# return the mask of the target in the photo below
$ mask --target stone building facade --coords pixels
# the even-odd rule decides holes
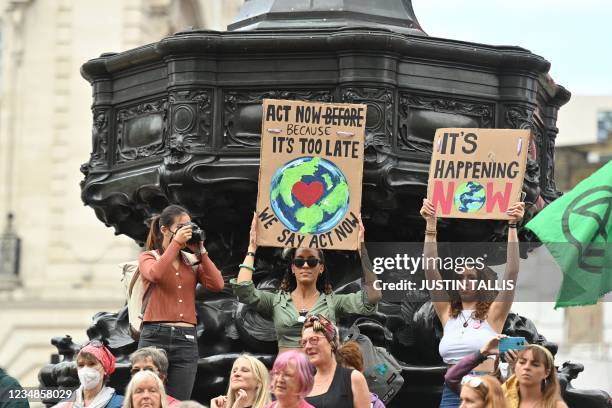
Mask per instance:
[[[103,52],[119,52],[159,40],[166,35],[189,28],[224,30],[240,7],[241,0],[0,0],[0,233],[4,232],[0,256],[0,365],[26,386],[38,385],[37,372],[55,350],[50,343],[51,336],[70,334],[78,341],[86,340],[85,330],[96,311],[117,311],[124,301],[117,263],[137,258],[140,248],[126,237],[117,236],[100,222],[90,208],[84,207],[80,198],[80,165],[88,159],[92,146],[91,86],[79,74],[81,64]],[[5,238],[20,237],[20,254],[17,272],[15,263],[14,240]],[[7,222],[10,213],[13,223]]]

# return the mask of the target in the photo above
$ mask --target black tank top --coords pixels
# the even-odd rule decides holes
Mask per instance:
[[[305,400],[316,408],[353,408],[353,396],[351,382],[351,374],[353,370],[343,367],[338,364],[336,368],[332,382],[327,392],[316,396],[306,397]],[[350,401],[350,405],[346,403]]]

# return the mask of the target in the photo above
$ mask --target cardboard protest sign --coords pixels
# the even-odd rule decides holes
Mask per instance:
[[[530,130],[502,129],[444,128],[436,130],[433,146],[433,152],[430,167],[427,197],[432,201],[438,216],[445,218],[499,219],[509,219],[505,212],[513,203],[520,200],[530,138]]]
[[[353,250],[357,248],[358,230],[358,220],[361,204],[366,105],[317,103],[298,101],[265,99],[263,105],[259,186],[256,210],[258,215],[257,232],[257,245],[283,247],[299,247]]]

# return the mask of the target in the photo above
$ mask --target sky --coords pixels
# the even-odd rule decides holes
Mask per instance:
[[[555,82],[562,85],[576,95],[612,95],[612,0],[515,0],[511,1],[489,0],[412,0],[414,11],[423,29],[431,36],[496,45],[513,45],[522,47],[547,59],[552,64],[550,73]]]

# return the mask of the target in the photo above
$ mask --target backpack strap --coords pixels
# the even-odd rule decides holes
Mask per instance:
[[[344,341],[346,341],[351,340],[356,341],[358,337],[361,333],[359,328],[357,324],[359,319],[357,319],[351,326],[348,330],[348,332],[344,339]]]
[[[202,262],[202,259],[195,254],[181,250],[179,252],[182,261],[190,266],[193,270],[197,277],[199,266]]]
[[[143,323],[144,321],[144,316],[148,302],[152,293],[152,291],[155,285],[153,282],[149,282],[149,284],[143,296],[141,311],[141,316]],[[153,255],[158,262],[160,258],[161,257],[157,251],[153,250],[148,252]],[[140,275],[140,270],[139,273]]]

